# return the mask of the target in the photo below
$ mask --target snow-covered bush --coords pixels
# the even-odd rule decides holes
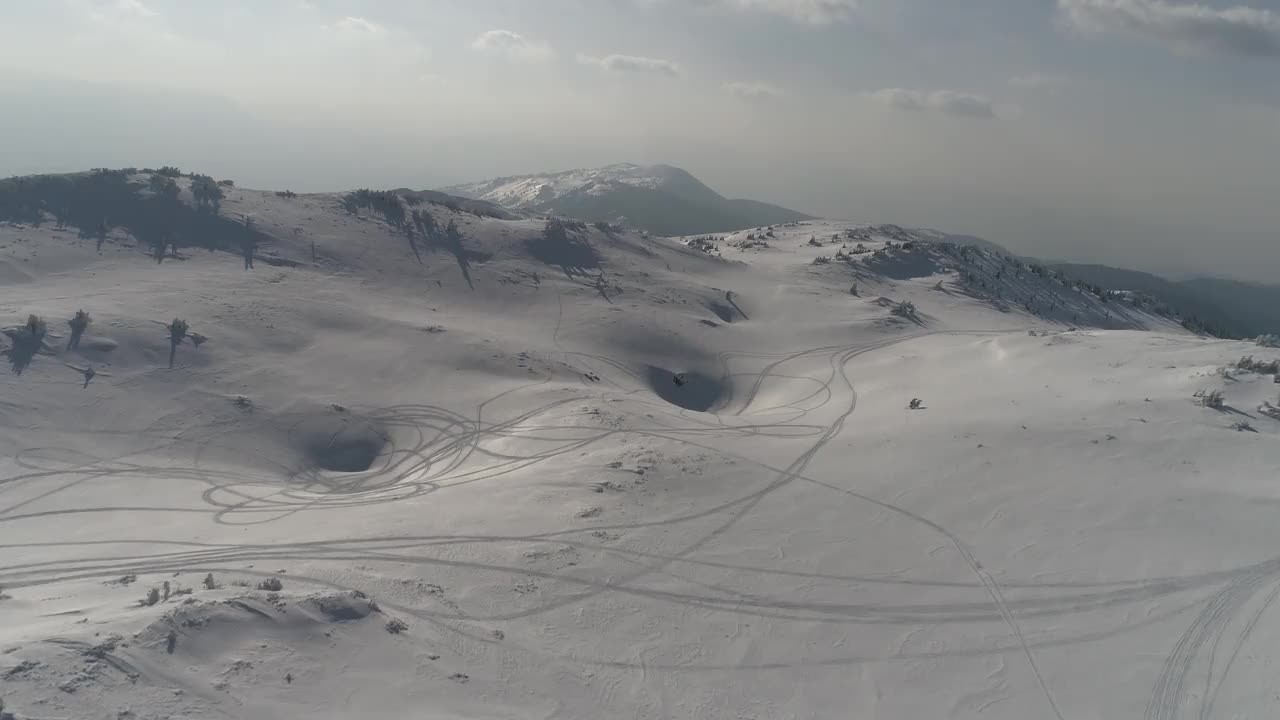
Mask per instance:
[[[1280,335],[1272,334],[1264,334],[1257,337],[1255,342],[1259,347],[1280,348]]]
[[[814,259],[812,264],[817,265],[827,264],[831,262],[831,258],[828,256],[819,256]]]
[[[1203,407],[1218,409],[1222,408],[1224,404],[1224,398],[1222,393],[1217,390],[1201,390],[1196,392],[1194,396],[1198,404]]]
[[[914,319],[917,315],[917,309],[913,302],[905,300],[896,304],[891,311],[894,315],[910,319]]]
[[[1280,373],[1280,360],[1274,359],[1270,361],[1255,360],[1252,355],[1248,355],[1241,358],[1236,364],[1236,368],[1242,371],[1259,373],[1260,374],[1275,374]]]

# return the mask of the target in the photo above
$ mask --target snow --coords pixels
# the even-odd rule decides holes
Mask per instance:
[[[0,324],[17,327],[33,312],[47,318],[51,337],[22,373],[0,377],[0,697],[19,718],[672,718],[1092,718],[1267,717],[1276,701],[1270,669],[1277,658],[1280,524],[1275,522],[1280,422],[1258,411],[1280,391],[1271,376],[1221,369],[1265,347],[1199,337],[1133,303],[1101,300],[985,250],[973,255],[888,227],[819,222],[739,233],[708,239],[709,254],[676,241],[584,226],[550,242],[540,221],[482,218],[427,204],[439,225],[458,224],[461,248],[416,247],[379,218],[344,214],[337,195],[278,196],[234,188],[221,212],[249,216],[274,239],[252,273],[236,257],[191,248],[157,266],[119,232],[103,248],[52,227],[0,226]],[[177,315],[210,340],[199,348],[183,343],[170,370],[164,324]],[[65,320],[82,307],[94,318],[78,353],[65,351]],[[1192,402],[1200,389],[1224,391],[1221,411]],[[822,263],[860,242],[871,252]],[[63,363],[102,370],[90,383]],[[904,299],[918,308],[911,318],[891,312]]]
[[[593,169],[580,169],[556,173],[498,178],[490,181],[460,185],[448,188],[447,192],[466,197],[487,201],[513,209],[533,209],[571,194],[604,195],[618,186],[628,186],[647,189],[661,189],[668,181],[664,166],[641,166],[624,163]]]

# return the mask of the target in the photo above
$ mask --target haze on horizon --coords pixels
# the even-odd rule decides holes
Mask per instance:
[[[172,163],[256,187],[312,191],[370,187],[434,187],[495,176],[629,162],[678,164],[725,195],[769,201],[825,217],[925,226],[986,237],[1014,251],[1055,259],[1102,262],[1165,273],[1210,274],[1276,282],[1280,241],[1280,0],[1176,2],[1172,0],[713,0],[289,0],[189,3],[182,0],[52,0],[11,3],[0,33],[0,175]]]

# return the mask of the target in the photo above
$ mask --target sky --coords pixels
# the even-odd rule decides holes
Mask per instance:
[[[0,175],[169,164],[234,179],[242,186],[302,191],[439,186],[497,176],[629,162],[671,164],[685,168],[724,195],[770,201],[824,217],[928,227],[981,236],[1019,252],[1051,259],[1100,262],[1171,274],[1207,274],[1280,282],[1280,0],[1177,2],[1173,0],[221,0],[6,0],[0,45]]]

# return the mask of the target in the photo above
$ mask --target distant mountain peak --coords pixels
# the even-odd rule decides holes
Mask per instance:
[[[490,202],[516,210],[555,213],[590,220],[614,221],[622,218],[637,227],[662,235],[679,235],[738,230],[756,226],[806,219],[810,216],[776,206],[747,200],[727,200],[684,169],[668,164],[642,165],[632,163],[619,163],[597,168],[586,168],[556,172],[508,176],[444,188],[446,193]]]

